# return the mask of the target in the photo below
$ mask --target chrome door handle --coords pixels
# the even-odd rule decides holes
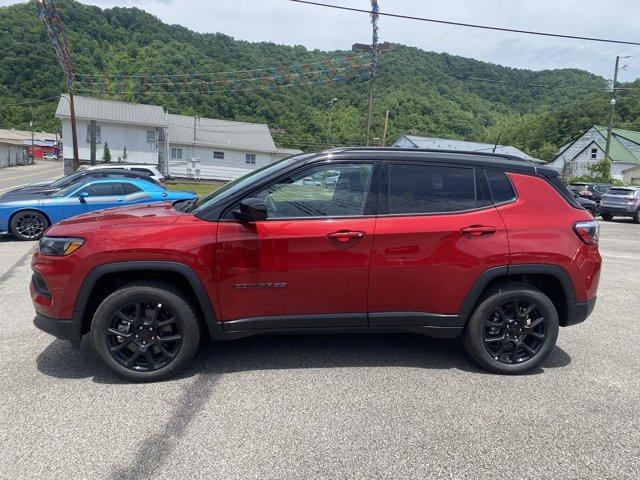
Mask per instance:
[[[476,236],[489,235],[495,233],[497,230],[497,228],[492,226],[472,225],[461,229],[460,231],[463,235],[472,236]]]

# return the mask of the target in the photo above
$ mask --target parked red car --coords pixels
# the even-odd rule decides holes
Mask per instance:
[[[404,331],[444,338],[461,337],[468,352],[484,368],[499,373],[522,373],[540,366],[554,348],[559,328],[584,321],[595,306],[601,263],[598,247],[598,225],[559,181],[556,170],[502,155],[393,149],[338,149],[316,154],[299,155],[257,170],[195,203],[153,205],[119,208],[75,217],[50,227],[33,257],[31,293],[37,313],[34,322],[40,329],[77,344],[88,333],[98,359],[117,373],[134,381],[168,378],[188,364],[205,335],[217,340],[267,333],[372,332]],[[337,178],[332,184],[304,182],[308,178]]]

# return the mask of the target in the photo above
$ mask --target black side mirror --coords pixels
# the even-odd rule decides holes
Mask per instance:
[[[233,211],[234,216],[241,221],[252,222],[267,219],[267,208],[264,200],[257,198],[248,198],[241,201],[238,209]]]

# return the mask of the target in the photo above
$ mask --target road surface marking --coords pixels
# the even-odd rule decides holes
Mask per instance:
[[[28,177],[57,170],[62,169],[62,166],[57,166],[53,168],[49,167],[46,169],[42,169],[37,172],[34,172],[27,174],[11,177],[0,177],[0,182],[7,180],[12,180],[20,178]],[[0,188],[0,192],[16,188],[27,185],[26,183],[22,185],[16,185],[1,189]]]

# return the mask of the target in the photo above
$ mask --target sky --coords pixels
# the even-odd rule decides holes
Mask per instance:
[[[353,43],[370,43],[371,28],[367,15],[295,3],[285,0],[81,0],[100,7],[135,6],[153,14],[168,23],[179,24],[198,32],[219,32],[247,41],[265,41],[325,50],[349,49]],[[630,81],[640,76],[640,46],[618,45],[496,32],[382,17],[380,21],[380,40],[418,47],[429,51],[444,52],[512,67],[538,70],[558,68],[580,68],[612,79],[616,55],[636,57],[622,61],[621,66],[628,65],[619,75],[620,81]],[[448,20],[546,32],[639,41],[640,0],[439,0],[379,0],[381,11]],[[369,9],[369,0],[319,0],[326,3]],[[19,2],[0,0],[0,6]]]

